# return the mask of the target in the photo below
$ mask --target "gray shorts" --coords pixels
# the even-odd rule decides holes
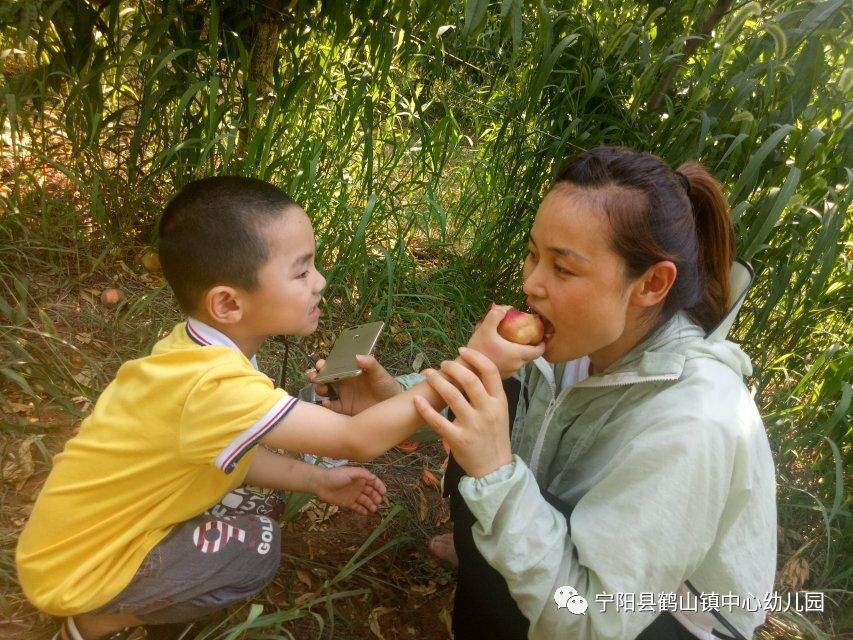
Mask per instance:
[[[176,525],[165,538],[152,549],[127,587],[112,600],[92,613],[131,613],[147,624],[181,623],[197,619],[240,601],[260,591],[273,580],[280,562],[281,542],[280,530],[271,508],[269,496],[241,487],[226,495],[222,501],[200,516]]]

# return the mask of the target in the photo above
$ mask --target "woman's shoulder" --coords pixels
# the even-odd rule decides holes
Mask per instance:
[[[709,356],[687,358],[681,375],[677,380],[653,386],[637,394],[638,402],[627,410],[634,418],[643,422],[652,430],[663,423],[678,424],[684,437],[691,438],[701,434],[704,438],[730,443],[741,439],[750,432],[764,429],[759,411],[741,371],[733,368],[731,364]]]

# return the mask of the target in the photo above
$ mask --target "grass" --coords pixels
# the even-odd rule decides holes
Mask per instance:
[[[671,164],[698,157],[727,185],[737,230],[739,255],[752,261],[758,276],[733,334],[755,361],[754,388],[777,461],[780,529],[779,588],[822,590],[833,605],[829,616],[775,617],[760,637],[839,638],[849,627],[852,537],[849,490],[851,359],[850,127],[849,8],[839,1],[736,3],[688,60],[681,60],[687,36],[699,32],[711,4],[677,0],[662,14],[638,2],[525,3],[353,3],[351,11],[302,0],[290,4],[275,43],[278,63],[269,78],[257,74],[245,19],[258,5],[220,0],[192,13],[177,2],[107,2],[96,16],[85,10],[70,42],[62,2],[7,2],[0,10],[3,87],[0,101],[0,370],[3,449],[31,435],[52,452],[50,411],[80,416],[123,360],[144,352],[178,317],[166,287],[138,267],[138,256],[154,239],[156,215],[173,190],[196,176],[235,172],[274,181],[305,207],[318,230],[318,258],[329,280],[323,329],[311,338],[293,341],[287,379],[294,382],[340,327],[371,319],[387,321],[379,352],[389,369],[407,372],[415,359],[434,365],[466,339],[473,321],[495,299],[517,304],[526,233],[554,168],[570,153],[599,144],[622,144],[658,153]],[[109,283],[125,290],[127,302],[107,314],[91,296]],[[274,371],[283,347],[271,343],[260,360]],[[39,406],[33,417],[11,410],[10,397]],[[675,61],[682,63],[656,107],[661,80]],[[273,630],[285,621],[263,615],[252,620]],[[0,577],[11,567],[4,541]],[[317,626],[331,624],[328,606]]]

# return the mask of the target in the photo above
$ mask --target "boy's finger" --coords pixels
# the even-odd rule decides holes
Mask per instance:
[[[484,392],[493,397],[497,397],[504,392],[500,373],[493,361],[483,354],[478,351],[464,347],[460,347],[459,350],[460,355],[467,363],[473,367],[480,377],[477,380]],[[459,367],[465,369],[460,364]]]
[[[388,489],[385,484],[379,477],[375,477],[371,483],[373,487],[380,495],[384,495]]]
[[[379,505],[382,501],[382,499],[378,492],[369,485],[366,485],[362,491],[362,496],[364,496],[371,502]]]
[[[362,467],[349,467],[349,476],[351,481],[362,480],[366,482],[371,482],[377,477],[368,470]]]
[[[374,493],[373,495],[362,494],[368,501],[368,507],[374,512],[382,503],[382,499],[379,495]]]
[[[451,442],[455,442],[456,427],[439,413],[421,396],[415,396],[413,401],[417,410],[426,423],[437,433]]]
[[[356,498],[356,503],[371,511],[376,508],[372,501],[366,496],[362,494]]]

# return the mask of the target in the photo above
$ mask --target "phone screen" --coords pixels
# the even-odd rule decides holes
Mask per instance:
[[[327,383],[346,378],[360,375],[361,371],[355,363],[355,355],[370,355],[384,327],[384,322],[379,321],[365,324],[345,330],[338,336],[327,358],[323,369],[319,371],[315,382]]]

